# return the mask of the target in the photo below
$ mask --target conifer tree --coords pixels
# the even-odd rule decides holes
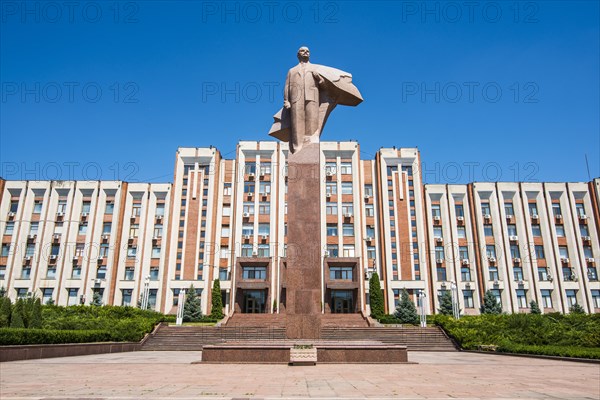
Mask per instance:
[[[211,298],[212,300],[211,315],[213,318],[222,319],[223,317],[223,307],[221,291],[220,286],[220,279],[215,279],[213,285]]]
[[[417,313],[416,306],[410,298],[408,293],[406,289],[403,289],[400,301],[395,311],[395,315],[402,323],[411,324],[419,324],[419,318]]]
[[[533,299],[530,303],[530,313],[533,314],[541,314],[541,311],[539,307],[537,302],[534,300]]]
[[[378,320],[384,316],[384,300],[383,295],[381,289],[380,282],[378,274],[374,272],[369,280],[369,289],[370,303],[371,317]]]
[[[483,302],[480,309],[481,314],[502,314],[502,308],[501,304],[497,301],[495,296],[491,290],[486,290],[484,297]]]
[[[186,298],[184,306],[183,315],[183,322],[195,322],[200,321],[202,317],[201,304],[201,299],[197,295],[195,288],[192,283],[186,293]]]

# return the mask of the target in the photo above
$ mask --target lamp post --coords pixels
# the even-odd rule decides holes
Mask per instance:
[[[149,275],[145,278],[144,282],[144,286],[142,294],[141,309],[146,310],[148,307],[149,293],[149,289],[150,277]]]
[[[460,311],[458,301],[458,287],[456,283],[452,281],[451,284],[451,293],[452,301],[453,315],[455,319],[459,319],[460,317]]]
[[[176,325],[180,326],[182,325],[183,315],[185,300],[185,295],[186,291],[185,289],[181,289],[178,295],[178,305],[177,312]]]
[[[420,327],[425,328],[427,324],[426,320],[425,305],[425,299],[426,295],[424,290],[420,290],[418,295],[418,299],[420,318]]]

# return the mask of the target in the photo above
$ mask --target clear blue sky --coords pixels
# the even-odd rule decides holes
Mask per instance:
[[[463,2],[283,2],[160,1],[108,2],[26,2],[1,1],[0,67],[2,88],[0,119],[1,175],[8,179],[126,179],[130,181],[171,182],[176,148],[216,146],[227,158],[233,158],[237,140],[264,140],[282,100],[282,88],[287,70],[297,62],[295,55],[300,44],[311,47],[311,61],[349,71],[366,100],[357,107],[338,107],[332,114],[321,137],[325,140],[359,140],[363,158],[371,158],[380,147],[419,147],[429,183],[452,183],[476,180],[529,181],[588,181],[584,155],[588,156],[591,178],[600,176],[599,31],[600,12],[598,1],[474,2],[471,8]]]

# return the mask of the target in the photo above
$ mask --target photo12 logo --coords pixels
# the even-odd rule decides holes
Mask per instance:
[[[139,103],[138,95],[140,88],[136,82],[112,82],[107,84],[93,81],[81,82],[72,81],[64,82],[50,81],[52,82],[21,82],[7,81],[1,83],[1,103],[19,102],[22,103],[74,103],[78,102],[91,103],[97,103],[103,100],[107,100],[116,103]]]
[[[330,24],[339,22],[338,18],[339,6],[338,2],[326,1],[311,1],[289,2],[267,1],[263,2],[245,1],[202,1],[202,23],[209,23],[218,22],[223,24],[228,23],[265,23],[272,24],[281,22],[286,23],[312,22],[316,24],[324,23]]]
[[[129,24],[138,23],[139,9],[139,3],[131,1],[47,1],[0,1],[1,22],[5,24],[14,23],[25,24],[32,23],[41,24],[66,23],[70,24],[81,23],[88,23],[93,24],[106,21],[107,22]]]
[[[426,82],[406,81],[401,84],[402,103],[414,102],[429,103],[474,103],[478,102],[491,103],[498,103],[503,100],[527,104],[539,103],[539,95],[540,89],[537,83],[532,81],[524,82],[513,82],[505,84],[494,81],[479,82],[475,81],[455,82],[457,81],[445,82],[436,81],[434,82]]]
[[[531,24],[539,22],[539,15],[540,7],[538,2],[528,1],[489,1],[483,2],[477,1],[403,1],[401,5],[401,23],[467,23],[471,24],[480,23],[492,23],[509,22],[514,24],[521,23]]]

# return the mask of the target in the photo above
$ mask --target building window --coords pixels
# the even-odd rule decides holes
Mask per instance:
[[[455,207],[455,212],[457,217],[463,217],[464,219],[464,208],[462,204],[456,204]]]
[[[355,257],[355,246],[352,244],[344,244],[343,247],[343,257]]]
[[[462,266],[461,269],[461,280],[464,282],[470,282],[471,280],[471,272],[469,267],[467,266]]]
[[[160,258],[161,254],[161,247],[159,246],[154,246],[153,245],[152,250],[151,258]]]
[[[78,235],[85,235],[87,234],[87,230],[88,226],[87,222],[83,222],[79,224],[78,233]]]
[[[244,193],[254,193],[255,191],[255,183],[252,181],[246,181],[244,184]]]
[[[585,237],[590,236],[588,226],[584,224],[581,224],[579,225],[580,229],[580,233],[582,237]]]
[[[76,305],[79,303],[78,294],[78,288],[69,288],[67,289],[68,293],[68,300],[67,305],[69,306]]]
[[[516,225],[512,224],[508,224],[510,225],[507,225],[507,231],[509,236],[517,236],[517,234]]]
[[[473,291],[474,290],[463,290],[463,303],[465,308],[474,308]]]
[[[125,269],[125,273],[124,280],[125,280],[129,281],[134,280],[134,275],[135,269],[132,267],[126,267]]]
[[[488,216],[491,215],[490,207],[489,202],[482,202],[481,205],[481,211],[484,216]]]
[[[128,246],[127,251],[127,258],[135,258],[137,254],[137,247],[135,246]]]
[[[499,289],[492,289],[490,290],[496,299],[497,303],[501,305],[502,304],[501,297],[501,290]]]
[[[537,259],[545,259],[545,256],[544,249],[543,245],[535,245],[535,254]]]
[[[522,289],[517,289],[516,292],[517,299],[517,303],[519,308],[523,309],[528,307],[526,296],[526,290]]]
[[[541,228],[539,224],[532,224],[532,233],[534,237],[540,237],[542,236],[541,232]]]
[[[271,163],[267,162],[261,162],[260,165],[260,174],[263,175],[267,175],[271,174]]]
[[[552,290],[543,290],[545,289],[541,290],[542,304],[544,308],[552,308]]]
[[[148,307],[149,309],[154,310],[156,306],[157,296],[158,289],[150,289],[148,295]]]
[[[97,268],[96,279],[105,279],[106,277],[106,270],[107,272],[106,266],[101,266]]]
[[[512,216],[516,215],[514,213],[513,203],[511,202],[505,202],[505,206],[504,204],[505,210],[505,214],[508,216]]]
[[[258,234],[262,236],[266,236],[270,235],[270,224],[268,223],[260,223],[258,226]]]
[[[364,186],[364,192],[365,196],[373,196],[373,186],[369,184]]]
[[[531,216],[536,216],[538,215],[538,211],[536,202],[532,202],[528,203],[529,212]]]
[[[36,214],[40,214],[42,210],[42,200],[35,200],[34,202],[33,213]]]
[[[520,253],[519,246],[517,245],[511,245],[510,248],[510,253],[512,258],[520,258]]]
[[[522,267],[518,266],[514,266],[513,268],[513,272],[514,280],[517,281],[521,281],[524,279],[523,276],[523,271]]]
[[[338,228],[337,224],[327,224],[327,236],[338,236]]]
[[[457,229],[457,234],[458,238],[466,239],[466,230],[464,226],[458,226]]]
[[[592,252],[592,247],[588,245],[584,246],[583,247],[584,253],[584,257],[588,259],[590,259],[594,258],[593,251]]]
[[[246,163],[244,167],[245,174],[255,174],[256,172],[256,163],[254,162],[250,162],[252,163]]]
[[[105,214],[113,214],[114,208],[114,203],[112,202],[107,202],[105,206]],[[66,206],[66,200],[65,202],[65,208]]]
[[[548,268],[544,267],[538,267],[538,277],[540,281],[547,281],[549,277],[548,274]]]
[[[433,229],[433,235],[435,239],[439,239],[443,238],[442,232],[442,228],[438,226],[434,226]]]
[[[591,290],[592,300],[593,307],[597,309],[600,308],[600,290]]]
[[[56,267],[54,266],[48,266],[46,275],[46,279],[55,279],[56,277]]]
[[[330,267],[330,279],[333,280],[350,280],[350,282],[353,278],[353,267]]]
[[[228,182],[227,181],[224,185],[223,194],[226,196],[230,196],[232,192],[232,184]]]
[[[243,267],[242,278],[248,280],[266,280],[267,275],[266,268],[267,267],[261,266],[256,267],[252,266],[246,266],[248,267]]]
[[[447,281],[447,277],[446,268],[438,266],[436,270],[437,274],[437,280],[441,282],[446,281]]]
[[[271,186],[270,182],[260,182],[259,188],[259,192],[261,195],[265,195],[270,194],[271,190]]]
[[[55,290],[52,288],[43,288],[41,289],[42,293],[42,304],[47,304],[52,301],[53,290]]]
[[[432,217],[436,218],[436,217],[440,218],[441,216],[440,204],[434,204],[432,205],[431,206],[431,211]]]
[[[565,237],[565,234],[564,225],[560,224],[561,225],[557,224],[555,227],[556,229],[556,233],[557,237]]]
[[[561,259],[568,259],[569,256],[568,249],[566,246],[559,246],[559,254]]]
[[[350,163],[341,163],[340,166],[340,171],[342,175],[351,175],[352,173],[352,164]]]
[[[0,265],[0,280],[5,280],[6,274],[6,266],[4,265]]]
[[[562,217],[562,215],[560,203],[553,203],[552,205],[552,209],[554,217],[558,217],[558,218]]]
[[[3,257],[8,257],[8,256],[10,252],[10,244],[8,243],[3,243],[2,246],[0,256]]]
[[[367,249],[367,258],[370,259],[375,259],[376,257],[376,250],[375,246],[368,246]]]
[[[253,236],[254,232],[254,225],[252,224],[243,224],[242,229],[242,235],[245,236]]]
[[[250,215],[254,215],[255,210],[254,207],[254,203],[250,203],[248,202],[243,204],[243,213],[246,213]]]
[[[152,267],[151,266],[149,275],[151,281],[155,281],[159,280],[159,268],[157,267]]]
[[[341,185],[341,191],[342,195],[352,195],[353,193],[353,187],[352,182],[342,182]]]
[[[347,236],[346,237],[350,236],[354,236],[354,225],[352,224],[343,224],[343,236]]]
[[[496,266],[490,266],[488,267],[489,271],[489,280],[492,281],[498,281],[499,279],[499,275],[498,270]]]
[[[89,213],[91,208],[91,202],[89,201],[83,201],[82,206],[82,213]]]
[[[589,280],[592,281],[598,281],[598,279],[597,268],[592,266],[588,266],[587,271],[587,275]]]
[[[4,235],[8,236],[12,236],[14,231],[14,222],[7,222],[5,228],[5,230]]]
[[[241,256],[244,257],[252,257],[253,253],[253,246],[250,244],[242,244],[241,253],[242,253]]]
[[[259,214],[264,215],[269,215],[270,213],[270,203],[260,203],[259,206]]]
[[[436,260],[441,260],[443,261],[445,257],[444,254],[444,247],[442,246],[436,246],[435,249],[435,256]]]
[[[487,237],[493,237],[493,229],[491,224],[484,224],[484,235]]]
[[[353,214],[353,204],[351,203],[342,203],[342,213],[345,217],[347,215],[352,216]]]
[[[328,244],[327,247],[328,257],[339,257],[339,250],[338,245],[332,244]]]
[[[374,205],[370,204],[366,204],[368,205],[365,205],[365,216],[368,217],[374,217]]]
[[[460,246],[459,249],[459,257],[461,261],[464,260],[469,260],[468,246]]]
[[[121,289],[122,291],[122,306],[131,306],[132,294],[132,289]]]
[[[31,267],[29,266],[23,266],[22,269],[20,279],[30,279],[31,269]]]
[[[221,237],[224,238],[229,238],[230,236],[230,226],[228,225],[223,225],[221,228]]]
[[[576,304],[577,304],[577,290],[566,290],[566,292],[567,306],[570,308]]]
[[[160,238],[162,237],[162,233],[163,225],[161,224],[156,224],[154,227],[153,233],[153,237]]]

